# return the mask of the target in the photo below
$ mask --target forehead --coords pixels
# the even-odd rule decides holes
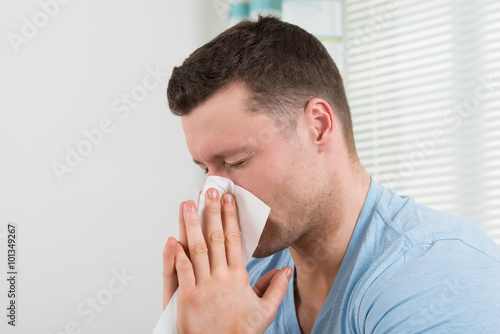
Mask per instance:
[[[248,94],[245,88],[239,85],[233,85],[227,89],[214,95],[201,105],[194,109],[190,114],[181,117],[183,129],[186,137],[187,145],[194,159],[198,160],[203,156],[209,154],[217,154],[219,150],[226,150],[244,146],[251,146],[256,144],[255,138],[264,130],[268,132],[275,131],[274,125],[271,119],[267,116],[260,112],[254,112],[248,111],[246,101]]]

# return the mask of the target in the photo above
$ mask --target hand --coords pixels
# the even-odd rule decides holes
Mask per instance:
[[[177,274],[175,270],[175,256],[178,243],[173,237],[169,237],[167,241],[163,251],[163,295],[162,302],[164,311],[170,300],[178,287],[178,283]]]
[[[234,198],[231,194],[225,194],[221,203],[217,190],[211,188],[206,194],[206,207],[204,215],[204,231],[202,231],[196,205],[192,200],[182,204],[182,212],[189,253],[189,258],[183,246],[178,243],[174,261],[179,285],[178,296],[178,328],[181,333],[263,333],[273,320],[279,306],[285,295],[292,272],[290,267],[272,270],[261,278],[252,289],[242,257],[236,205]],[[167,243],[168,250],[175,245]]]
[[[162,300],[163,308],[164,310],[178,287],[178,280],[175,268],[175,254],[176,256],[178,242],[173,237],[169,237],[166,243],[163,252],[163,296]],[[184,202],[182,202],[179,207],[179,242],[187,251],[187,239],[183,211]],[[199,204],[199,199],[202,192],[200,190],[198,198],[198,202]]]

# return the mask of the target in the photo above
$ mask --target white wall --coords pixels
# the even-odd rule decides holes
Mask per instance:
[[[149,0],[67,1],[65,5],[51,0],[1,1],[0,8],[0,308],[0,333],[150,333],[161,313],[161,252],[168,235],[177,235],[177,208],[180,201],[195,198],[204,181],[203,173],[192,162],[186,147],[179,119],[171,115],[166,105],[165,90],[172,68],[198,47],[224,29],[226,22],[211,0]],[[6,236],[9,221],[17,225],[17,316],[15,328],[7,325]],[[143,80],[157,66],[167,74],[155,88],[150,90],[136,108],[130,108],[120,101],[122,94],[140,94]],[[70,172],[63,172],[59,181],[52,165],[56,162],[66,165],[67,146],[77,151],[79,145],[81,150],[93,150]],[[96,144],[86,148],[82,131],[96,129],[106,118],[110,129],[101,142],[95,132]],[[115,281],[113,272],[123,270],[131,277],[124,287]],[[39,28],[23,31],[24,18],[38,24]],[[98,311],[92,311],[89,300],[97,297]],[[52,17],[42,13],[41,3],[48,4],[46,11],[52,11]],[[111,106],[116,99],[119,113],[115,113]],[[17,33],[19,45],[11,42],[13,36]]]

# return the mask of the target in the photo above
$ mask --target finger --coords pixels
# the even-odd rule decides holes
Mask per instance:
[[[291,267],[285,267],[275,274],[272,279],[262,298],[262,300],[269,304],[270,308],[273,310],[277,310],[279,306],[286,294],[289,282],[293,272]]]
[[[174,238],[170,237],[167,241],[163,251],[163,309],[165,309],[171,298],[178,286],[178,282],[177,275],[175,268],[175,257],[177,250],[177,242]]]
[[[267,289],[271,281],[275,274],[279,272],[279,270],[277,269],[273,269],[267,273],[262,277],[254,284],[253,289],[256,294],[258,297],[262,297]]]
[[[201,227],[199,215],[196,211],[196,207],[194,201],[186,201],[184,205],[183,211],[189,252],[191,261],[194,269],[194,273],[196,277],[196,283],[201,282],[210,276],[210,269],[208,255],[208,250]]]
[[[240,269],[245,267],[243,261],[241,249],[240,233],[237,212],[237,207],[234,196],[231,194],[224,194],[223,198],[222,213],[223,228],[225,237],[225,243],[227,262],[228,266],[235,269]]]
[[[179,288],[191,287],[195,287],[195,275],[193,271],[193,267],[191,262],[184,251],[183,247],[178,243],[177,248],[175,262],[175,268],[178,276]]]
[[[209,258],[211,270],[213,272],[227,267],[224,232],[222,226],[221,209],[221,205],[219,197],[219,193],[215,188],[210,188],[206,193],[205,203],[206,203],[204,214],[204,225],[206,238],[208,245]]]
[[[198,196],[197,209],[199,209],[199,204],[202,192],[203,191],[200,191]]]
[[[185,202],[182,202],[179,207],[179,241],[184,248],[188,257],[189,257],[189,253],[187,240],[185,224],[184,220],[183,207],[183,206]]]

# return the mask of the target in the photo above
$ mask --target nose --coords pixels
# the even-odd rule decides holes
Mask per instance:
[[[209,174],[208,172],[207,177],[210,176],[217,176],[226,178],[230,180],[236,185],[240,186],[240,185],[237,179],[233,176],[229,175],[229,173],[222,171],[213,171],[213,172],[209,170]]]
[[[222,171],[214,169],[211,170],[209,169],[207,176],[217,176],[224,177],[230,179],[230,178],[227,172]]]

